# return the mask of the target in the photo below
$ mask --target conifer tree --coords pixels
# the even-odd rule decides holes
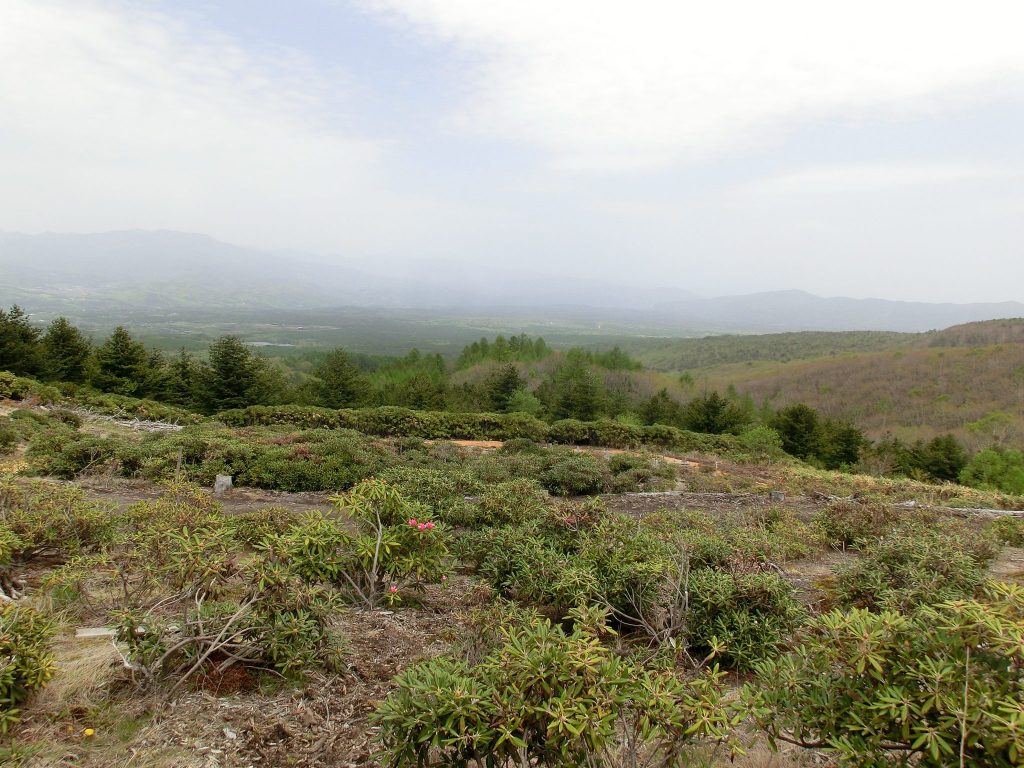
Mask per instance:
[[[209,413],[244,407],[259,401],[260,377],[265,364],[236,336],[226,334],[209,345],[207,364],[202,368],[200,394],[203,407]]]
[[[490,408],[496,412],[503,413],[509,411],[511,399],[517,391],[523,389],[524,383],[515,365],[511,363],[507,363],[494,371],[488,378],[485,387]]]
[[[43,353],[45,376],[52,380],[79,383],[84,383],[88,374],[88,364],[92,352],[90,340],[82,334],[80,330],[63,317],[59,317],[51,322],[41,342]]]
[[[149,377],[149,357],[143,345],[134,339],[125,328],[118,326],[107,340],[95,352],[96,369],[92,379],[93,386],[102,391],[125,395],[138,396],[142,395]]]
[[[20,375],[35,376],[42,372],[43,365],[42,350],[39,341],[40,330],[30,323],[28,315],[17,305],[13,305],[9,311],[0,310],[0,372],[5,370]]]
[[[369,381],[343,349],[337,348],[328,354],[314,372],[315,379],[312,386],[314,398],[317,404],[329,408],[342,408],[355,407],[365,403],[369,393]]]

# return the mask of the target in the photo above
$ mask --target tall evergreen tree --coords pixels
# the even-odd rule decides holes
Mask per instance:
[[[80,330],[63,317],[59,317],[51,322],[41,340],[44,362],[44,371],[47,378],[56,381],[83,383],[88,376],[88,365],[92,350],[90,340],[82,334]]]
[[[312,386],[314,399],[318,405],[330,408],[340,408],[355,407],[365,403],[369,394],[369,381],[343,349],[336,348],[326,356],[324,360],[316,369]]]
[[[783,450],[791,455],[805,460],[819,454],[821,433],[818,412],[806,405],[798,403],[789,406],[779,411],[769,424],[778,432],[782,440]]]
[[[514,364],[506,363],[494,371],[488,378],[485,387],[490,408],[496,412],[500,413],[509,412],[511,399],[517,391],[523,389],[525,384]]]
[[[0,310],[0,370],[5,370],[20,375],[34,376],[40,374],[43,368],[43,360],[42,349],[39,341],[40,331],[30,323],[28,315],[17,305],[13,305],[9,311]]]
[[[186,349],[182,348],[177,356],[172,359],[167,365],[166,397],[168,401],[186,408],[199,408],[200,368],[194,357]]]
[[[247,406],[259,401],[261,377],[265,363],[252,352],[237,336],[225,335],[210,344],[207,363],[202,367],[200,397],[205,410],[210,413]]]
[[[683,410],[682,423],[686,429],[696,432],[719,434],[737,432],[749,422],[749,416],[733,402],[713,391],[690,401]]]
[[[95,352],[96,367],[92,380],[93,385],[102,391],[125,395],[139,396],[143,394],[149,377],[149,356],[144,346],[133,338],[125,328],[118,326],[107,340]]]
[[[679,403],[672,399],[667,390],[663,388],[640,406],[640,415],[643,423],[648,425],[659,424],[677,426],[681,423],[682,415],[682,408]]]
[[[581,420],[593,420],[599,415],[603,400],[603,386],[597,377],[583,359],[577,356],[569,356],[555,375],[553,404],[551,410],[556,418],[573,418]]]

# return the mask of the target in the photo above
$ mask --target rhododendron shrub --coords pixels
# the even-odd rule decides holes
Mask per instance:
[[[502,629],[497,645],[476,665],[450,658],[435,659],[410,668],[395,678],[396,688],[374,713],[385,764],[398,768],[429,765],[451,767],[471,765],[594,766],[683,765],[690,750],[713,744],[727,744],[741,713],[726,697],[723,674],[712,668],[688,679],[669,664],[645,664],[636,657],[623,658],[601,641],[610,633],[599,610],[577,610],[573,616],[572,632],[536,616],[524,625]]]
[[[402,588],[419,588],[428,583],[439,583],[449,568],[449,530],[441,523],[430,519],[431,513],[424,507],[408,500],[391,485],[379,479],[370,479],[358,484],[349,492],[332,498],[341,515],[337,517],[316,514],[308,516],[284,533],[271,539],[268,545],[295,572],[308,581],[334,584],[353,602],[374,608],[384,602],[392,605],[399,600]]]

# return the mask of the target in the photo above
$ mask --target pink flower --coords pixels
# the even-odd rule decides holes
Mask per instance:
[[[417,527],[417,529],[422,531],[426,529],[427,525],[423,523],[419,523],[416,527]]]
[[[442,575],[441,580],[442,581],[446,581],[448,577],[446,575]]]
[[[435,524],[431,522],[427,522],[425,525],[426,529],[430,530],[435,528]]]
[[[416,526],[418,521],[414,518],[412,518],[408,520],[408,525],[412,526]]]
[[[389,592],[394,593],[398,592],[398,587],[395,585],[391,585],[389,588]]]

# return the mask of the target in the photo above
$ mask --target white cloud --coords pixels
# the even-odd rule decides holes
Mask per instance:
[[[890,164],[839,165],[813,168],[756,180],[739,188],[739,194],[765,197],[876,192],[892,189],[921,186],[931,187],[977,181],[1020,178],[1020,173],[1004,168],[975,164],[935,163],[921,163],[913,164],[897,163]]]
[[[1024,6],[1017,0],[983,0],[968,4],[960,0],[774,0],[634,0],[364,0],[367,5],[398,20],[431,39],[460,46],[476,76],[471,97],[453,119],[461,129],[529,142],[550,151],[557,165],[605,170],[651,167],[763,141],[794,121],[838,114],[857,117],[865,110],[936,109],[1009,84],[1019,86],[1024,74],[1024,51],[1019,34],[1024,25]]]
[[[139,5],[111,0],[3,0],[0,13],[0,229],[82,231],[125,228],[170,228],[199,231],[246,244],[379,252],[409,244],[442,221],[454,221],[462,211],[448,203],[410,199],[388,182],[388,143],[361,137],[349,128],[345,113],[350,83],[342,73],[321,71],[297,53],[280,49],[253,54],[232,40],[159,13],[139,11]]]

